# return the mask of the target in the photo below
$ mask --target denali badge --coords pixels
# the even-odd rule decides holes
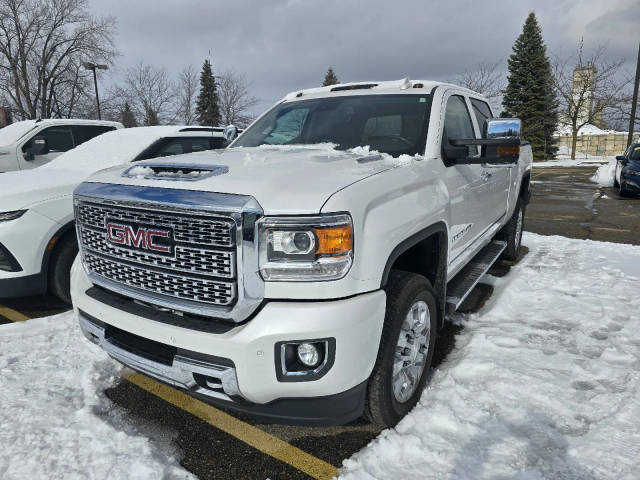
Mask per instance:
[[[107,238],[110,243],[122,246],[151,251],[163,254],[172,254],[170,243],[167,240],[172,240],[173,235],[171,230],[160,229],[152,227],[147,227],[141,226],[137,228],[133,226],[125,224],[110,222],[108,221],[106,225],[107,234]],[[163,242],[162,239],[168,239]]]

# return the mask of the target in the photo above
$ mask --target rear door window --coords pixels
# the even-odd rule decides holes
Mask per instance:
[[[470,98],[473,109],[481,134],[484,133],[484,130],[486,122],[489,118],[492,118],[492,113],[490,108],[488,104],[480,99]]]
[[[73,134],[76,147],[77,146],[97,136],[110,131],[115,130],[115,127],[110,126],[88,125],[76,125],[71,127]]]

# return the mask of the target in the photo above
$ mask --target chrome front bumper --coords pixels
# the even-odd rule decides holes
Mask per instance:
[[[106,351],[112,358],[133,369],[168,384],[199,394],[231,402],[240,395],[235,368],[231,366],[217,364],[178,354],[174,356],[171,365],[158,362],[133,353],[119,346],[108,338],[106,334],[106,328],[91,320],[79,311],[78,320],[81,329],[86,338]],[[201,375],[201,381],[197,383],[195,375]]]

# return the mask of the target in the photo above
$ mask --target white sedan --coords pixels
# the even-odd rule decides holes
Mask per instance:
[[[48,164],[35,170],[3,173],[0,177],[0,298],[44,294],[48,291],[70,303],[69,287],[71,266],[78,250],[74,223],[72,196],[74,188],[95,171],[125,163],[165,156],[224,148],[235,134],[235,128],[168,126],[123,129],[103,134],[60,156]]]

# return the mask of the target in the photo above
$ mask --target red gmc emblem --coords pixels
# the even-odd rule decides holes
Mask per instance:
[[[171,231],[145,227],[141,226],[137,228],[129,225],[116,223],[107,223],[106,228],[108,241],[114,244],[129,247],[137,248],[165,254],[171,254],[171,246],[160,244],[157,240],[163,238],[167,239],[171,238]]]

